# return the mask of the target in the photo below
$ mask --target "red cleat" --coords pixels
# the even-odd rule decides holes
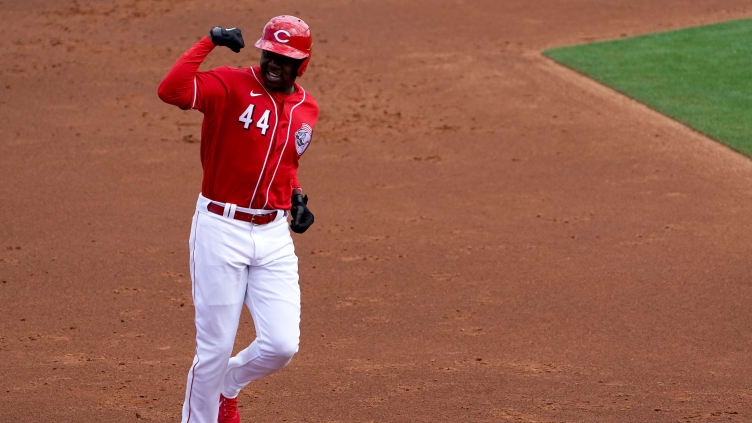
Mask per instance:
[[[239,415],[238,413],[237,398],[227,398],[220,394],[220,403],[218,419],[218,423],[240,423]]]

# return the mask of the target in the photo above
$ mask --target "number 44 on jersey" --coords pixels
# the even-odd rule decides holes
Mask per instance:
[[[246,109],[240,116],[238,120],[244,124],[244,129],[248,130],[250,126],[253,122],[253,113],[255,106],[254,104],[250,104]],[[268,121],[270,113],[270,109],[267,109],[258,120],[255,126],[260,129],[261,135],[265,136],[267,131],[269,127]]]

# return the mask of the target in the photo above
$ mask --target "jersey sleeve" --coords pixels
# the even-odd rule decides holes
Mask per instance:
[[[293,169],[293,170],[290,177],[290,187],[292,190],[297,189],[302,189],[302,188],[298,180],[297,169]]]
[[[192,99],[191,108],[196,109],[204,113],[214,110],[218,110],[222,108],[228,95],[229,90],[228,85],[229,76],[226,71],[230,67],[223,67],[204,72],[198,72],[195,77],[194,82],[194,94]]]
[[[312,97],[308,96],[305,108],[305,118],[299,129],[295,133],[295,147],[297,154],[295,158],[295,165],[292,170],[290,177],[290,186],[292,190],[297,189],[302,189],[298,179],[298,174],[297,170],[300,159],[309,146],[312,140],[312,135],[313,129],[318,119],[319,113],[318,104]]]
[[[197,109],[203,112],[220,104],[227,94],[227,88],[222,79],[222,73],[217,70],[205,72],[198,72],[198,68],[208,54],[213,50],[214,45],[207,35],[187,51],[177,60],[161,83],[158,89],[158,96],[165,102],[179,107],[183,109]]]

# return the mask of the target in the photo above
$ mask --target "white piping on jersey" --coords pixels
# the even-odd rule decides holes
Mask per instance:
[[[261,180],[264,174],[264,170],[270,154],[272,145],[274,144],[276,131],[279,122],[276,103],[261,81],[260,82],[252,67],[250,69],[252,74],[254,78],[257,82],[262,88],[269,98],[274,106],[275,116],[275,125],[271,136],[269,145],[265,159],[263,164],[255,187],[250,200],[248,208],[252,208],[254,199]]]
[[[300,102],[295,105],[291,108],[290,113],[288,128],[285,142],[283,147],[276,167],[271,178],[267,189],[265,202],[261,209],[265,207],[268,202],[269,196],[269,192],[274,179],[278,168],[281,163],[287,144],[289,140],[290,129],[292,128],[293,117],[293,113],[296,107],[297,107],[305,101],[306,96],[306,92],[301,88],[303,93],[303,97]]]
[[[193,98],[191,108],[192,109],[194,108],[197,96],[197,84],[196,77],[194,77],[193,81],[194,85]]]

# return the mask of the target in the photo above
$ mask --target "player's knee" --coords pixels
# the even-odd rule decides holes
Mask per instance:
[[[276,362],[278,362],[280,367],[282,367],[288,363],[291,359],[299,350],[299,341],[297,337],[278,337],[269,341],[264,349],[267,356]]]
[[[197,351],[199,358],[204,360],[206,362],[225,362],[232,355],[233,345],[233,340],[223,340],[219,339],[212,342],[206,342],[199,345]]]
[[[289,339],[291,340],[279,341],[272,345],[272,349],[275,356],[289,360],[291,358],[298,352],[299,348],[298,339]]]

